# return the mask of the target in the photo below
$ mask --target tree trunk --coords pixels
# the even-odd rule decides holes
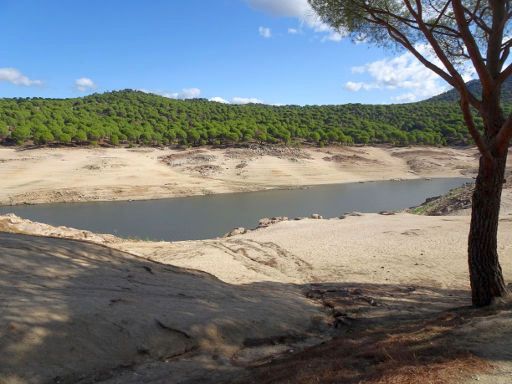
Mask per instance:
[[[505,296],[507,291],[498,257],[497,246],[497,236],[502,188],[504,180],[507,150],[505,154],[496,156],[493,162],[483,157],[480,160],[480,165],[472,202],[472,214],[468,246],[469,266],[473,306],[485,306],[491,304],[495,298]]]

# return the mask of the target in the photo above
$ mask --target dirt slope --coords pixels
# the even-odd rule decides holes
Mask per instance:
[[[196,376],[208,377],[209,369],[218,372],[234,370],[250,356],[263,356],[292,348],[294,344],[305,343],[322,329],[326,316],[321,306],[306,298],[298,288],[290,285],[265,283],[234,287],[204,273],[143,260],[128,254],[101,246],[79,241],[0,233],[0,364],[0,383],[73,383],[80,379],[87,380],[106,379],[131,367],[152,363],[153,371],[164,370],[169,374],[170,365],[178,356],[193,360],[195,364],[178,363],[180,373],[165,382],[176,382]]]
[[[29,203],[126,200],[160,198],[295,187],[309,185],[353,182],[373,180],[410,179],[427,177],[472,176],[477,166],[475,149],[412,147],[408,148],[362,147],[294,148],[257,146],[246,148],[228,148],[224,149],[206,148],[183,150],[144,148],[45,148],[29,150],[20,150],[0,147],[0,173],[3,177],[0,193],[0,204],[5,205]]]

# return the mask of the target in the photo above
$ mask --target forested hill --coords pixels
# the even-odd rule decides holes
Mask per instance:
[[[306,142],[319,145],[332,143],[349,144],[354,143],[426,144],[455,145],[468,143],[469,139],[457,105],[450,101],[433,101],[396,105],[364,105],[358,104],[315,106],[272,106],[259,104],[241,105],[223,104],[202,99],[186,100],[176,100],[132,90],[125,90],[71,99],[52,99],[32,98],[0,99],[0,141],[4,144],[24,144],[73,143],[81,145],[92,144],[185,145],[226,144],[242,142],[284,143],[289,144]]]
[[[452,89],[452,90],[446,92],[434,97],[428,100],[433,102],[440,101],[456,102],[460,99],[458,93],[458,92]],[[502,99],[505,104],[508,104],[512,103],[512,77],[510,77],[503,83],[502,92]],[[470,92],[477,96],[481,95],[482,90],[481,83],[477,80],[473,80],[469,82],[468,81],[467,85]]]

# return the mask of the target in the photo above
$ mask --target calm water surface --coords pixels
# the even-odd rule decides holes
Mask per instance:
[[[428,197],[442,194],[471,180],[464,178],[442,178],[429,180],[413,180],[396,182],[386,181],[315,186],[306,189],[288,190],[275,190],[256,192],[213,195],[145,201],[119,202],[67,203],[0,207],[0,214],[13,213],[24,218],[54,225],[61,225],[103,233],[110,233],[118,236],[157,240],[186,240],[211,238],[220,236],[239,226],[250,228],[257,226],[258,220],[263,217],[281,216],[296,217],[318,213],[326,217],[335,217],[350,211],[372,212],[403,209],[420,204]]]

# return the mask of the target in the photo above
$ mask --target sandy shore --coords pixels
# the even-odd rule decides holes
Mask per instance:
[[[391,216],[375,214],[358,214],[341,219],[286,221],[240,235],[225,238],[194,241],[160,242],[129,240],[106,234],[98,234],[66,227],[55,227],[19,218],[13,215],[0,216],[0,231],[81,240],[108,246],[152,261],[206,272],[229,284],[246,284],[264,281],[299,284],[335,281],[382,284],[413,284],[452,289],[469,289],[466,247],[470,216],[422,216],[405,213],[399,213]],[[499,253],[507,256],[512,250],[512,213],[508,213],[500,218]],[[505,275],[512,276],[512,259],[503,256],[502,265]]]
[[[149,199],[233,192],[254,191],[273,188],[286,188],[308,185],[396,179],[410,179],[428,177],[472,176],[477,166],[477,155],[474,149],[431,148],[427,147],[396,148],[376,147],[342,147],[293,149],[289,148],[253,147],[246,148],[211,149],[207,148],[183,150],[139,148],[127,149],[46,148],[30,150],[18,150],[11,148],[0,148],[0,174],[2,178],[0,205],[64,202]]]
[[[395,334],[397,325],[412,324],[413,356],[417,356],[419,339],[429,348],[434,342],[448,344],[450,350],[471,351],[470,367],[453,371],[460,382],[473,382],[477,366],[480,383],[508,383],[512,372],[512,311],[509,306],[467,316],[459,308],[470,304],[466,251],[469,217],[466,211],[457,216],[438,216],[354,214],[341,219],[287,221],[231,237],[199,241],[171,242],[134,241],[86,231],[31,222],[12,215],[0,216],[0,354],[0,383],[31,383],[192,383],[249,382],[250,377],[275,359],[294,356],[296,352],[332,339],[362,341],[370,328],[376,332],[368,344],[377,345],[384,335]],[[327,183],[473,175],[477,164],[475,151],[444,148],[204,149],[181,151],[149,149],[41,149],[22,152],[0,148],[0,172],[4,176],[0,199],[3,204],[158,198],[213,193],[234,192]],[[499,246],[504,274],[509,283],[512,271],[512,190],[506,189],[500,225]],[[362,363],[361,374],[369,367],[363,358],[355,356]],[[403,338],[404,327],[399,329],[398,338]],[[424,318],[434,325],[421,325]]]
[[[66,382],[76,382],[79,378],[107,383],[163,382],[180,382],[193,379],[205,382],[227,382],[244,376],[250,367],[338,335],[337,316],[347,316],[366,330],[365,322],[377,318],[387,319],[396,325],[396,319],[421,318],[469,304],[468,277],[465,249],[469,220],[467,216],[426,217],[402,213],[389,216],[373,214],[349,216],[344,219],[287,221],[230,238],[173,243],[134,241],[67,228],[35,223],[12,216],[0,216],[0,280],[1,286],[0,349],[7,358],[0,361],[0,381],[11,383],[40,383],[59,376]],[[481,316],[444,334],[450,345],[470,350],[485,361],[493,361],[495,369],[478,375],[482,383],[506,382],[511,366],[507,357],[512,349],[510,309]],[[512,247],[512,216],[507,214],[500,221],[499,245],[504,273],[509,280],[512,275],[512,260],[508,256]],[[326,304],[324,295],[341,295],[341,304]]]

